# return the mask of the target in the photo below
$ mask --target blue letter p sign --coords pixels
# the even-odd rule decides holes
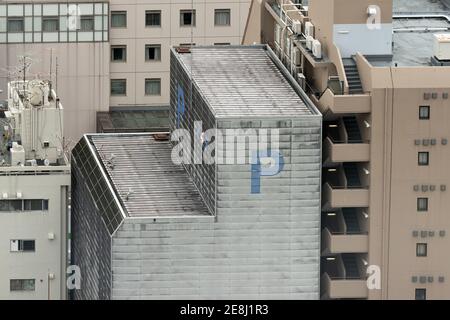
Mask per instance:
[[[252,155],[251,176],[251,194],[257,194],[261,193],[260,186],[262,176],[274,176],[278,174],[283,170],[284,164],[284,159],[281,153],[277,150],[273,150],[269,152],[267,151],[254,151]]]

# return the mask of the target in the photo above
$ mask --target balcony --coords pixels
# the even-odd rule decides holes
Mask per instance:
[[[322,220],[322,255],[326,255],[344,253],[368,253],[368,237],[367,233],[368,227],[368,216],[363,208],[343,208],[337,210],[324,213]]]
[[[312,98],[319,109],[326,119],[331,118],[342,115],[350,114],[371,113],[371,96],[365,93],[361,94],[337,95],[329,88],[322,94],[321,98]]]
[[[323,170],[323,178],[324,183],[322,191],[322,211],[328,211],[337,208],[346,208],[367,207],[369,206],[368,171],[365,167],[365,163],[358,163],[348,162],[333,168],[328,168]]]
[[[333,121],[328,121],[324,123],[323,135],[325,138],[323,144],[323,152],[324,166],[327,167],[334,163],[347,162],[366,162],[370,161],[370,145],[368,141],[363,139],[363,135],[360,129],[357,118],[353,116],[346,116]]]
[[[322,299],[366,299],[368,296],[368,290],[366,280],[364,260],[360,254],[341,254],[336,256],[322,259],[322,269],[324,272],[321,278],[321,293]]]

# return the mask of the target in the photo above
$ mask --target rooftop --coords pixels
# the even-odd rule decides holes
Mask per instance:
[[[393,38],[393,53],[392,60],[385,57],[381,58],[367,57],[373,66],[392,66],[396,64],[401,67],[408,66],[431,66],[431,58],[434,54],[433,47],[434,43],[433,35],[436,33],[450,33],[450,5],[450,0],[394,0],[394,14],[393,27],[394,31]]]
[[[209,103],[213,113],[218,117],[240,117],[247,116],[294,117],[317,114],[317,111],[298,85],[288,74],[271,50],[265,46],[213,46],[209,47],[192,47],[189,53],[176,53],[190,75],[192,71],[194,81]]]
[[[174,164],[171,159],[171,145],[169,141],[159,141],[151,134],[100,134],[88,136],[96,151],[120,202],[127,216],[134,217],[179,216],[190,216],[209,215],[208,211],[196,189],[182,166]]]
[[[97,112],[97,132],[102,133],[149,132],[169,132],[169,107],[150,107],[153,109],[137,110],[111,110],[107,112]]]

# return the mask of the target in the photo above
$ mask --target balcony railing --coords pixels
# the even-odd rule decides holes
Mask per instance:
[[[352,143],[348,143],[347,141],[337,141],[330,137],[326,137],[323,145],[324,153],[324,158],[325,162],[339,163],[342,162],[366,162],[370,161],[370,145],[368,141],[360,140],[362,141],[352,141]]]
[[[345,253],[368,253],[368,237],[367,233],[359,232],[333,232],[326,228],[322,230],[322,255]]]
[[[369,207],[369,189],[366,187],[354,187],[336,186],[332,186],[328,183],[325,183],[323,187],[323,198],[322,202],[324,209],[333,208],[341,208],[348,207],[346,208],[361,207]]]
[[[329,87],[321,96],[320,98],[315,101],[318,106],[320,111],[324,114],[328,112],[339,115],[361,113],[371,113],[371,98],[369,94],[339,95],[334,94],[332,90]]]
[[[361,278],[347,278],[331,277],[326,273],[324,273],[321,278],[321,282],[322,298],[327,299],[364,299],[368,297],[368,289],[367,284],[365,279]]]

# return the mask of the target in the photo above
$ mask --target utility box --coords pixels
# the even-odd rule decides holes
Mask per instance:
[[[280,284],[281,287],[301,282],[308,283],[301,292],[282,288],[278,298],[319,299],[321,188],[321,136],[322,116],[298,84],[268,46],[237,46],[193,47],[188,52],[171,49],[171,103],[169,120],[174,148],[172,154],[183,155],[182,163],[212,215],[216,217],[216,228],[233,229],[233,225],[246,224],[253,230],[261,230],[259,242],[261,249],[260,259],[268,261],[259,270],[282,272],[291,283]],[[280,259],[273,259],[268,251],[280,245],[288,250]],[[245,234],[233,234],[220,231],[220,234],[231,236],[226,242],[241,236],[245,244]]]
[[[437,59],[442,61],[445,60],[450,60],[450,33],[446,33],[448,34],[434,34],[434,54]]]

